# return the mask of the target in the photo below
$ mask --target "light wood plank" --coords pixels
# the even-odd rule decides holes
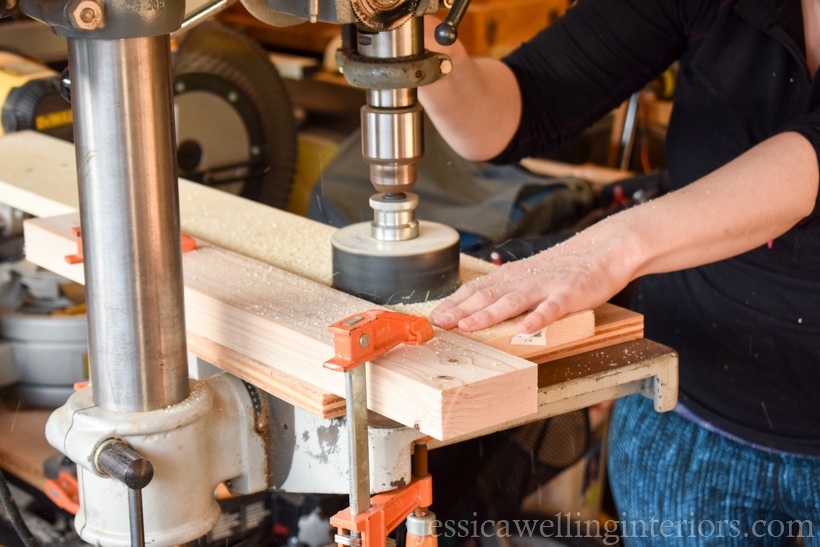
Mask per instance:
[[[330,237],[334,229],[303,218],[181,179],[180,184],[181,222],[184,231],[191,235],[231,249],[263,263],[270,264],[309,280],[326,285],[330,282]],[[0,201],[39,216],[49,216],[76,209],[76,187],[72,145],[37,133],[14,133],[0,139],[0,166],[36,164],[34,168],[25,167],[5,172],[0,169]],[[551,347],[516,346],[516,354],[540,362],[642,336],[642,325],[636,326],[641,317],[634,313],[631,321],[614,324],[598,319],[594,335],[581,344]],[[204,338],[191,344],[205,360],[216,355],[221,359],[223,368],[242,372],[240,376],[251,382],[256,359],[209,340],[210,346],[201,343]],[[302,401],[309,411],[325,416],[338,412],[338,397],[317,386],[307,386],[294,382],[294,392],[289,394],[280,391],[279,395],[289,401]],[[491,270],[493,266],[485,262],[462,255],[461,278],[464,283]],[[427,314],[436,302],[392,307],[406,313]],[[42,260],[52,260],[61,253],[75,253],[73,241],[65,241],[61,250]],[[61,270],[67,266],[60,259],[52,268],[70,278],[82,269],[76,267],[71,275]],[[75,222],[55,220],[57,231],[67,231]],[[470,335],[481,339],[492,338],[495,330]],[[31,150],[38,150],[36,158],[32,159]],[[306,393],[310,403],[303,400]]]
[[[187,330],[219,347],[203,347],[194,340],[191,349],[206,361],[216,358],[214,364],[243,372],[231,358],[241,355],[254,360],[242,363],[245,368],[260,363],[264,368],[255,375],[239,375],[274,393],[283,374],[338,396],[344,395],[343,375],[323,368],[322,364],[335,354],[328,324],[376,306],[294,274],[201,241],[198,250],[183,255]],[[434,339],[423,346],[401,346],[368,364],[369,409],[439,439],[443,439],[535,412],[537,365],[450,332],[438,330]],[[63,256],[76,252],[70,230],[78,221],[76,214],[26,221],[27,259],[77,282],[83,282],[82,265],[66,263]],[[234,352],[220,353],[219,346]],[[298,397],[290,395],[290,400],[298,404]],[[228,362],[221,361],[227,354]]]
[[[331,237],[336,229],[308,219],[183,179],[179,179],[180,222],[184,233],[326,285],[331,283]],[[37,217],[50,217],[78,211],[77,181],[73,144],[40,133],[24,131],[6,135],[0,138],[0,202]],[[488,262],[461,255],[461,281],[466,282],[489,271],[492,267]]]
[[[47,459],[58,452],[45,441],[43,433],[47,419],[52,411],[35,409],[22,409],[4,406],[0,406],[0,467],[39,489],[43,491],[45,482],[44,465]]]
[[[219,368],[263,389],[272,395],[315,415],[322,418],[333,418],[345,415],[345,400],[341,397],[330,393],[292,376],[280,372],[256,360],[205,338],[189,330],[187,334],[188,350],[211,364],[218,363]]]
[[[633,394],[640,394],[653,400],[656,411],[663,412],[672,410],[677,405],[678,379],[678,356],[673,349],[645,339],[639,339],[611,346],[539,365],[539,408],[535,414],[506,423],[499,427],[492,427],[445,441],[434,441],[428,444],[431,449],[562,414]]]
[[[60,215],[77,211],[79,206],[76,179],[76,171],[73,146],[60,140],[33,132],[26,131],[3,136],[0,142],[0,202],[38,217]]]
[[[264,264],[206,244],[196,252],[184,255],[187,318],[191,351],[206,360],[298,406],[323,417],[342,415],[340,377],[321,369],[318,375],[292,365],[307,359],[321,363],[329,356],[327,347],[315,347],[315,340],[324,340],[330,346],[330,336],[324,328],[334,320],[359,312],[373,305]],[[545,362],[642,336],[642,315],[607,304],[596,310],[597,322],[594,335],[584,340],[555,347],[510,346],[532,361]],[[75,252],[75,244],[69,233],[78,220],[74,214],[26,222],[27,246],[30,260],[77,282],[82,282],[82,265],[69,265],[62,256]],[[459,404],[452,395],[466,395],[463,378],[454,377],[450,369],[443,373],[436,367],[430,368],[428,363],[470,364],[470,352],[481,346],[476,345],[469,349],[448,352],[437,347],[437,356],[428,355],[425,359],[410,358],[402,373],[378,371],[386,384],[406,384],[401,374],[435,379],[442,398],[430,396],[430,408]],[[405,424],[423,427],[416,417],[406,414],[404,422],[389,411],[381,411]],[[278,323],[288,324],[293,331],[288,330],[272,339],[270,329]],[[466,340],[457,334],[438,331],[438,339]],[[479,377],[470,369],[470,383],[483,382],[491,377]],[[413,400],[419,400],[425,390],[412,393]],[[511,397],[520,386],[503,390]],[[377,404],[391,405],[389,397]],[[458,374],[466,373],[457,366]],[[329,388],[328,382],[338,382]]]

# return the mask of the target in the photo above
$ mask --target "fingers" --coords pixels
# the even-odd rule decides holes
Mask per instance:
[[[480,330],[530,311],[517,327],[518,332],[528,334],[536,332],[573,310],[573,294],[579,292],[575,286],[549,272],[531,260],[508,264],[483,277],[464,285],[431,312],[430,319],[434,325],[450,330],[456,327],[466,332]]]
[[[524,334],[530,334],[539,331],[553,322],[561,318],[566,314],[558,298],[554,296],[543,301],[517,325],[517,332]]]
[[[509,284],[502,276],[488,276],[464,286],[441,304],[430,315],[431,322],[441,328],[450,329],[455,327],[468,332],[483,329],[506,319],[519,315],[536,303],[530,300],[532,293],[528,296],[527,292],[519,290],[514,284]]]
[[[467,314],[466,310],[460,307],[463,303],[471,298],[478,289],[478,283],[474,281],[461,286],[458,290],[436,307],[429,315],[431,322],[435,325],[448,330],[456,327],[459,320],[463,318]]]
[[[518,333],[533,334],[569,313],[593,308],[601,304],[626,285],[628,276],[616,269],[614,277],[609,261],[602,261],[587,250],[589,246],[584,243],[580,250],[570,245],[555,246],[530,258],[505,264],[487,275],[468,283],[438,306],[429,316],[434,325],[447,329],[457,328],[468,332],[484,329],[507,319],[529,312],[517,326]]]

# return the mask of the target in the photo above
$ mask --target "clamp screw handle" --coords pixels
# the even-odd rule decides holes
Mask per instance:
[[[98,470],[109,475],[127,486],[128,490],[131,536],[131,545],[143,547],[145,543],[143,508],[141,490],[149,484],[153,477],[153,468],[152,463],[134,451],[123,442],[116,439],[110,439],[102,444],[97,450],[96,463]]]

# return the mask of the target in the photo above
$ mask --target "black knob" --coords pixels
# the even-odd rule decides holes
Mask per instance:
[[[455,0],[444,21],[435,28],[435,39],[441,45],[451,45],[457,40],[458,34],[458,27],[462,20],[470,3],[470,0]]]

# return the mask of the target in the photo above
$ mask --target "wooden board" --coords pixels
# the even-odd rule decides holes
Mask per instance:
[[[236,376],[295,406],[322,418],[333,418],[345,415],[345,401],[343,397],[327,392],[297,378],[280,372],[255,359],[207,339],[189,330],[187,334],[188,350],[209,363],[218,363],[218,368]]]
[[[190,351],[295,404],[320,397],[327,401],[326,394],[344,395],[343,375],[323,368],[323,363],[334,355],[332,337],[326,328],[331,323],[376,306],[367,302],[283,270],[200,241],[199,249],[183,255],[187,331],[193,334]],[[458,335],[438,330],[434,339],[422,346],[401,346],[368,364],[369,409],[441,440],[535,412],[537,365]],[[26,221],[27,259],[77,282],[83,282],[82,265],[65,263],[64,256],[76,250],[69,229],[79,221],[76,214]],[[482,412],[487,408],[495,408],[493,413]]]
[[[44,435],[45,425],[51,410],[31,410],[5,406],[0,406],[0,467],[41,490],[45,487],[44,464],[47,459],[58,452],[46,442]]]
[[[677,405],[678,377],[678,356],[673,349],[645,339],[639,339],[611,346],[539,365],[538,383],[539,401],[537,413],[527,417],[509,422],[498,428],[489,428],[446,441],[434,441],[428,444],[430,448],[451,444],[504,429],[584,408],[603,402],[634,394],[640,394],[652,400],[657,412],[671,411]]]
[[[325,285],[330,285],[332,273],[330,266],[332,250],[330,240],[335,228],[277,209],[183,179],[179,179],[180,222],[184,233],[274,266]],[[0,137],[0,202],[36,217],[48,217],[77,212],[79,207],[74,149],[71,143],[31,131],[22,131]],[[493,267],[488,263],[462,254],[461,263],[461,279],[464,283],[488,271]]]

